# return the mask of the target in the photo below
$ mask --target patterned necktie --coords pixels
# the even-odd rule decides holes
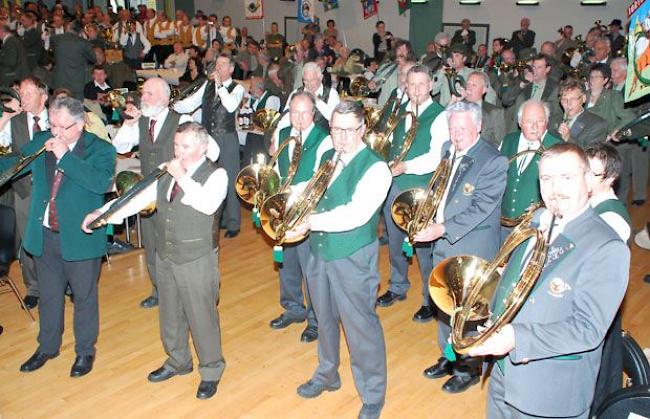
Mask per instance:
[[[178,182],[174,181],[174,185],[171,191],[170,196],[170,202],[173,202],[177,194],[182,190]]]
[[[39,124],[40,117],[36,116],[33,117],[33,121],[32,132],[34,133],[41,132],[42,130],[41,126]]]
[[[51,196],[49,200],[48,214],[49,220],[50,229],[54,231],[59,231],[59,227],[58,216],[55,199],[58,193],[63,177],[63,172],[56,170],[54,176],[51,189]]]
[[[153,142],[154,144],[154,136],[156,120],[151,119],[150,121],[149,128],[149,138],[152,144]]]
[[[537,91],[539,87],[536,83],[533,83],[532,88],[531,98],[534,98]]]
[[[525,169],[528,156],[529,153],[528,153],[521,155],[518,167],[518,174],[521,175]],[[528,152],[533,149],[532,148],[533,144],[532,142],[528,141],[528,145],[526,150],[524,150]]]

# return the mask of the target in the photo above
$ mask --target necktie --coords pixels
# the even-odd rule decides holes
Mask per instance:
[[[149,138],[152,144],[154,141],[154,132],[155,128],[156,120],[151,119],[150,121],[149,128]]]
[[[128,44],[132,45],[134,44],[133,39],[133,37],[131,33],[129,33],[128,38]]]
[[[525,168],[529,153],[528,153],[521,155],[518,167],[518,174],[521,175]],[[528,142],[528,145],[526,151],[529,152],[532,148],[532,142]]]
[[[49,200],[48,214],[49,220],[50,229],[54,231],[59,231],[58,215],[57,212],[55,199],[58,193],[63,176],[62,172],[56,169],[54,176],[51,189],[51,196]]]
[[[42,131],[42,129],[40,125],[39,124],[40,117],[34,115],[33,120],[32,132],[35,133]]]
[[[534,98],[537,91],[539,87],[536,83],[533,83],[532,88],[531,98]]]
[[[175,181],[172,189],[170,195],[170,202],[173,202],[177,194],[182,190],[179,184]]]

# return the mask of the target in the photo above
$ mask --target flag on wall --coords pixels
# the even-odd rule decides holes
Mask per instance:
[[[625,100],[626,102],[635,100],[650,94],[650,38],[647,36],[650,31],[650,1],[640,3],[636,2],[628,9],[628,13],[630,25],[628,29],[628,65],[627,76],[625,84]]]
[[[338,0],[319,0],[323,5],[324,9],[326,12],[334,9],[337,9],[339,6]]]
[[[407,10],[411,8],[411,1],[409,0],[397,0],[398,6],[399,15],[400,15],[404,14]]]
[[[298,0],[298,7],[297,18],[298,22],[303,23],[310,23],[314,22],[314,15],[315,11],[314,4],[314,0]]]
[[[245,8],[245,19],[262,19],[264,15],[263,14],[263,0],[244,0]]]
[[[362,0],[363,15],[364,19],[367,19],[378,14],[378,5],[377,0]]]

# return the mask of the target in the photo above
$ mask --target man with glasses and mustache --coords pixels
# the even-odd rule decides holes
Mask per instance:
[[[325,391],[334,391],[340,389],[339,362],[341,323],[348,344],[354,380],[363,403],[358,417],[364,419],[379,418],[385,399],[387,377],[385,344],[382,328],[375,310],[375,297],[379,286],[377,226],[381,207],[391,183],[391,175],[386,163],[366,146],[362,139],[366,129],[363,107],[354,101],[342,101],[333,111],[330,131],[334,147],[323,156],[323,162],[329,160],[337,163],[325,194],[307,221],[288,233],[288,237],[304,234],[311,229],[310,241],[312,258],[307,277],[307,283],[319,324],[318,356],[319,364],[311,379],[298,387],[297,392],[302,398],[315,398]]]
[[[102,227],[91,234],[85,234],[79,229],[85,214],[103,204],[105,193],[111,185],[115,169],[116,153],[113,146],[84,130],[85,111],[82,103],[76,99],[65,97],[54,100],[49,109],[50,129],[36,134],[31,141],[16,151],[22,156],[32,155],[44,147],[45,151],[22,172],[32,174],[32,197],[23,246],[34,257],[40,290],[38,349],[20,368],[23,373],[39,370],[48,360],[59,356],[64,324],[64,292],[69,284],[75,296],[74,318],[75,351],[77,356],[70,372],[71,377],[80,377],[92,371],[99,325],[97,285],[102,257],[106,252],[106,232]],[[4,170],[17,162],[17,157],[1,157],[0,170]]]
[[[139,145],[142,176],[146,176],[155,170],[159,165],[172,159],[174,155],[173,142],[174,135],[179,125],[192,120],[189,115],[181,115],[169,109],[170,89],[168,84],[161,78],[151,78],[144,83],[141,101],[141,109],[137,109],[133,104],[128,104],[125,111],[126,118],[124,123],[115,136],[113,144],[119,154],[130,152],[134,146]],[[155,263],[155,253],[156,247],[154,229],[154,215],[141,218],[142,230],[142,237],[145,250],[145,258],[150,279],[152,283],[152,294],[139,303],[144,308],[151,308],[158,305],[158,298]],[[219,155],[219,148],[214,140],[208,142],[207,158],[215,162]]]
[[[587,418],[593,399],[605,336],[625,295],[629,274],[630,250],[617,234],[590,205],[589,195],[594,189],[594,178],[585,152],[575,144],[561,143],[544,152],[539,163],[540,190],[546,208],[538,210],[531,223],[542,231],[549,244],[543,269],[526,301],[511,322],[469,353],[473,356],[492,356],[497,360],[491,371],[487,408],[487,418],[520,417],[558,417]],[[530,244],[529,239],[514,251],[497,287],[492,310],[498,316],[504,309],[499,303],[519,280]]]
[[[21,102],[13,100],[6,105],[17,112],[4,112],[0,118],[0,146],[10,146],[14,152],[30,142],[36,134],[49,128],[49,120],[46,105],[48,98],[47,87],[37,78],[30,76],[21,81],[19,91]],[[13,191],[14,205],[19,239],[23,241],[25,237],[25,229],[27,224],[31,199],[31,179],[28,174],[13,180],[11,184]],[[31,309],[37,306],[39,297],[39,292],[35,265],[32,256],[21,248],[19,257],[26,294],[24,301],[26,307]]]

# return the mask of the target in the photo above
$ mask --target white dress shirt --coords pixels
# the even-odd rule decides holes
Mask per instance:
[[[517,154],[527,150],[538,150],[541,146],[541,141],[530,141],[525,138],[523,133],[524,132],[520,133],[517,151]],[[530,163],[533,159],[534,153],[526,153],[518,157],[516,162],[517,164],[518,174],[521,175],[526,169]],[[546,130],[541,137],[543,139],[546,134]]]
[[[11,130],[12,118],[8,122],[0,132],[0,146],[9,147],[13,142],[11,135]],[[39,118],[39,124],[41,131],[45,131],[49,129],[49,122],[48,113],[45,107],[38,116]],[[34,125],[34,115],[28,112],[27,115],[28,128],[30,139],[33,139],[33,135],[34,133],[33,129]],[[12,151],[18,151],[17,149]]]
[[[133,37],[133,41],[135,44],[136,39],[136,35],[137,31],[133,33],[129,32],[127,32],[123,33],[121,37],[119,38],[119,42],[122,47],[126,46],[129,39],[129,35],[130,33]],[[151,44],[148,40],[144,34],[140,33],[140,41],[142,42],[143,46],[144,47],[143,52],[145,55],[149,52],[151,48]]]
[[[439,206],[436,212],[435,221],[437,224],[441,224],[445,221],[444,217],[444,213],[446,206],[446,202],[448,198],[453,181],[455,175],[461,162],[463,157],[468,153],[471,148],[475,146],[481,136],[479,135],[473,145],[462,151],[457,151],[455,147],[451,145],[449,150],[450,154],[449,160],[450,159],[454,158],[450,174],[449,181],[447,184]]]
[[[123,124],[117,132],[113,140],[113,144],[116,149],[117,153],[122,154],[129,152],[135,146],[139,144],[140,133],[139,122],[132,125]],[[162,112],[151,119],[156,121],[154,128],[154,142],[155,142],[163,126],[169,112],[168,108],[164,108]],[[208,149],[206,154],[209,159],[216,162],[219,156],[220,150],[215,140],[211,138],[208,144]],[[179,125],[186,122],[192,122],[191,116],[182,114],[179,120]]]
[[[386,197],[392,181],[392,175],[385,162],[375,162],[358,181],[350,202],[339,206],[329,211],[311,215],[309,219],[312,231],[332,232],[330,233],[348,231],[361,226],[367,223],[383,203]],[[344,154],[331,179],[330,185],[335,181],[345,166],[350,163],[357,154],[367,146],[362,141],[356,150],[349,154]]]
[[[175,27],[173,22],[157,22],[154,26],[154,30],[153,35],[155,39],[159,39],[161,40],[170,37],[174,36],[175,32]],[[163,28],[163,24],[167,28],[165,29]]]
[[[430,130],[431,137],[428,151],[421,155],[408,160],[404,160],[406,167],[405,174],[423,175],[434,172],[441,159],[442,145],[449,140],[449,131],[446,112],[444,110],[436,117],[431,125]],[[422,114],[433,102],[429,97],[425,102],[418,107],[418,113]],[[405,133],[411,128],[411,118],[407,117],[405,121]],[[416,112],[410,101],[406,106],[406,111]]]
[[[184,52],[180,53],[182,54],[177,54],[173,53],[166,58],[164,64],[164,68],[173,68],[178,70],[182,72],[185,72],[189,58],[188,54]]]
[[[251,108],[256,109],[258,103],[266,96],[266,100],[264,108],[267,109],[271,109],[276,111],[280,111],[280,107],[281,103],[279,97],[271,94],[266,91],[260,98],[255,98],[251,96]]]
[[[617,213],[609,211],[599,215],[617,234],[625,243],[629,240],[631,233],[630,224]],[[592,196],[590,199],[590,204],[593,209],[602,202],[610,199],[614,199],[618,200],[618,198],[612,189],[606,192],[597,196]]]
[[[238,108],[242,101],[245,91],[244,87],[240,84],[237,84],[230,94],[227,89],[233,81],[231,78],[222,83],[222,87],[217,88],[215,84],[216,95],[217,93],[221,100],[221,102],[228,112],[232,113]],[[178,102],[174,106],[174,110],[179,113],[186,114],[191,114],[202,105],[202,100],[207,84],[207,80],[200,89],[190,96]]]
[[[122,36],[129,32],[129,24],[120,21],[113,25],[113,37],[112,42],[121,42]],[[136,27],[135,31],[139,33],[146,39],[146,35],[140,22],[136,21]],[[119,29],[122,24],[122,29],[121,34]]]
[[[185,205],[189,206],[205,215],[211,215],[215,213],[225,198],[227,191],[227,174],[224,169],[220,168],[213,172],[203,185],[191,178],[194,173],[201,165],[205,161],[204,157],[187,169],[187,173],[178,180],[179,187],[183,190],[184,194],[180,202]],[[121,224],[124,219],[139,212],[157,199],[157,188],[158,180],[143,190],[130,201],[126,205],[111,216],[108,222],[112,224]],[[176,182],[173,179],[166,195],[168,201],[170,198],[171,192]],[[115,200],[111,200],[100,209],[103,213],[112,205]]]
[[[340,102],[340,98],[337,91],[331,87],[327,103],[320,99],[324,92],[324,86],[321,84],[314,95],[316,100],[316,107],[326,120],[330,121],[333,110]],[[278,126],[280,129],[290,125],[289,114],[288,111],[282,118]],[[291,99],[296,92],[297,94],[297,89],[290,94],[285,106],[285,111],[289,109]]]

